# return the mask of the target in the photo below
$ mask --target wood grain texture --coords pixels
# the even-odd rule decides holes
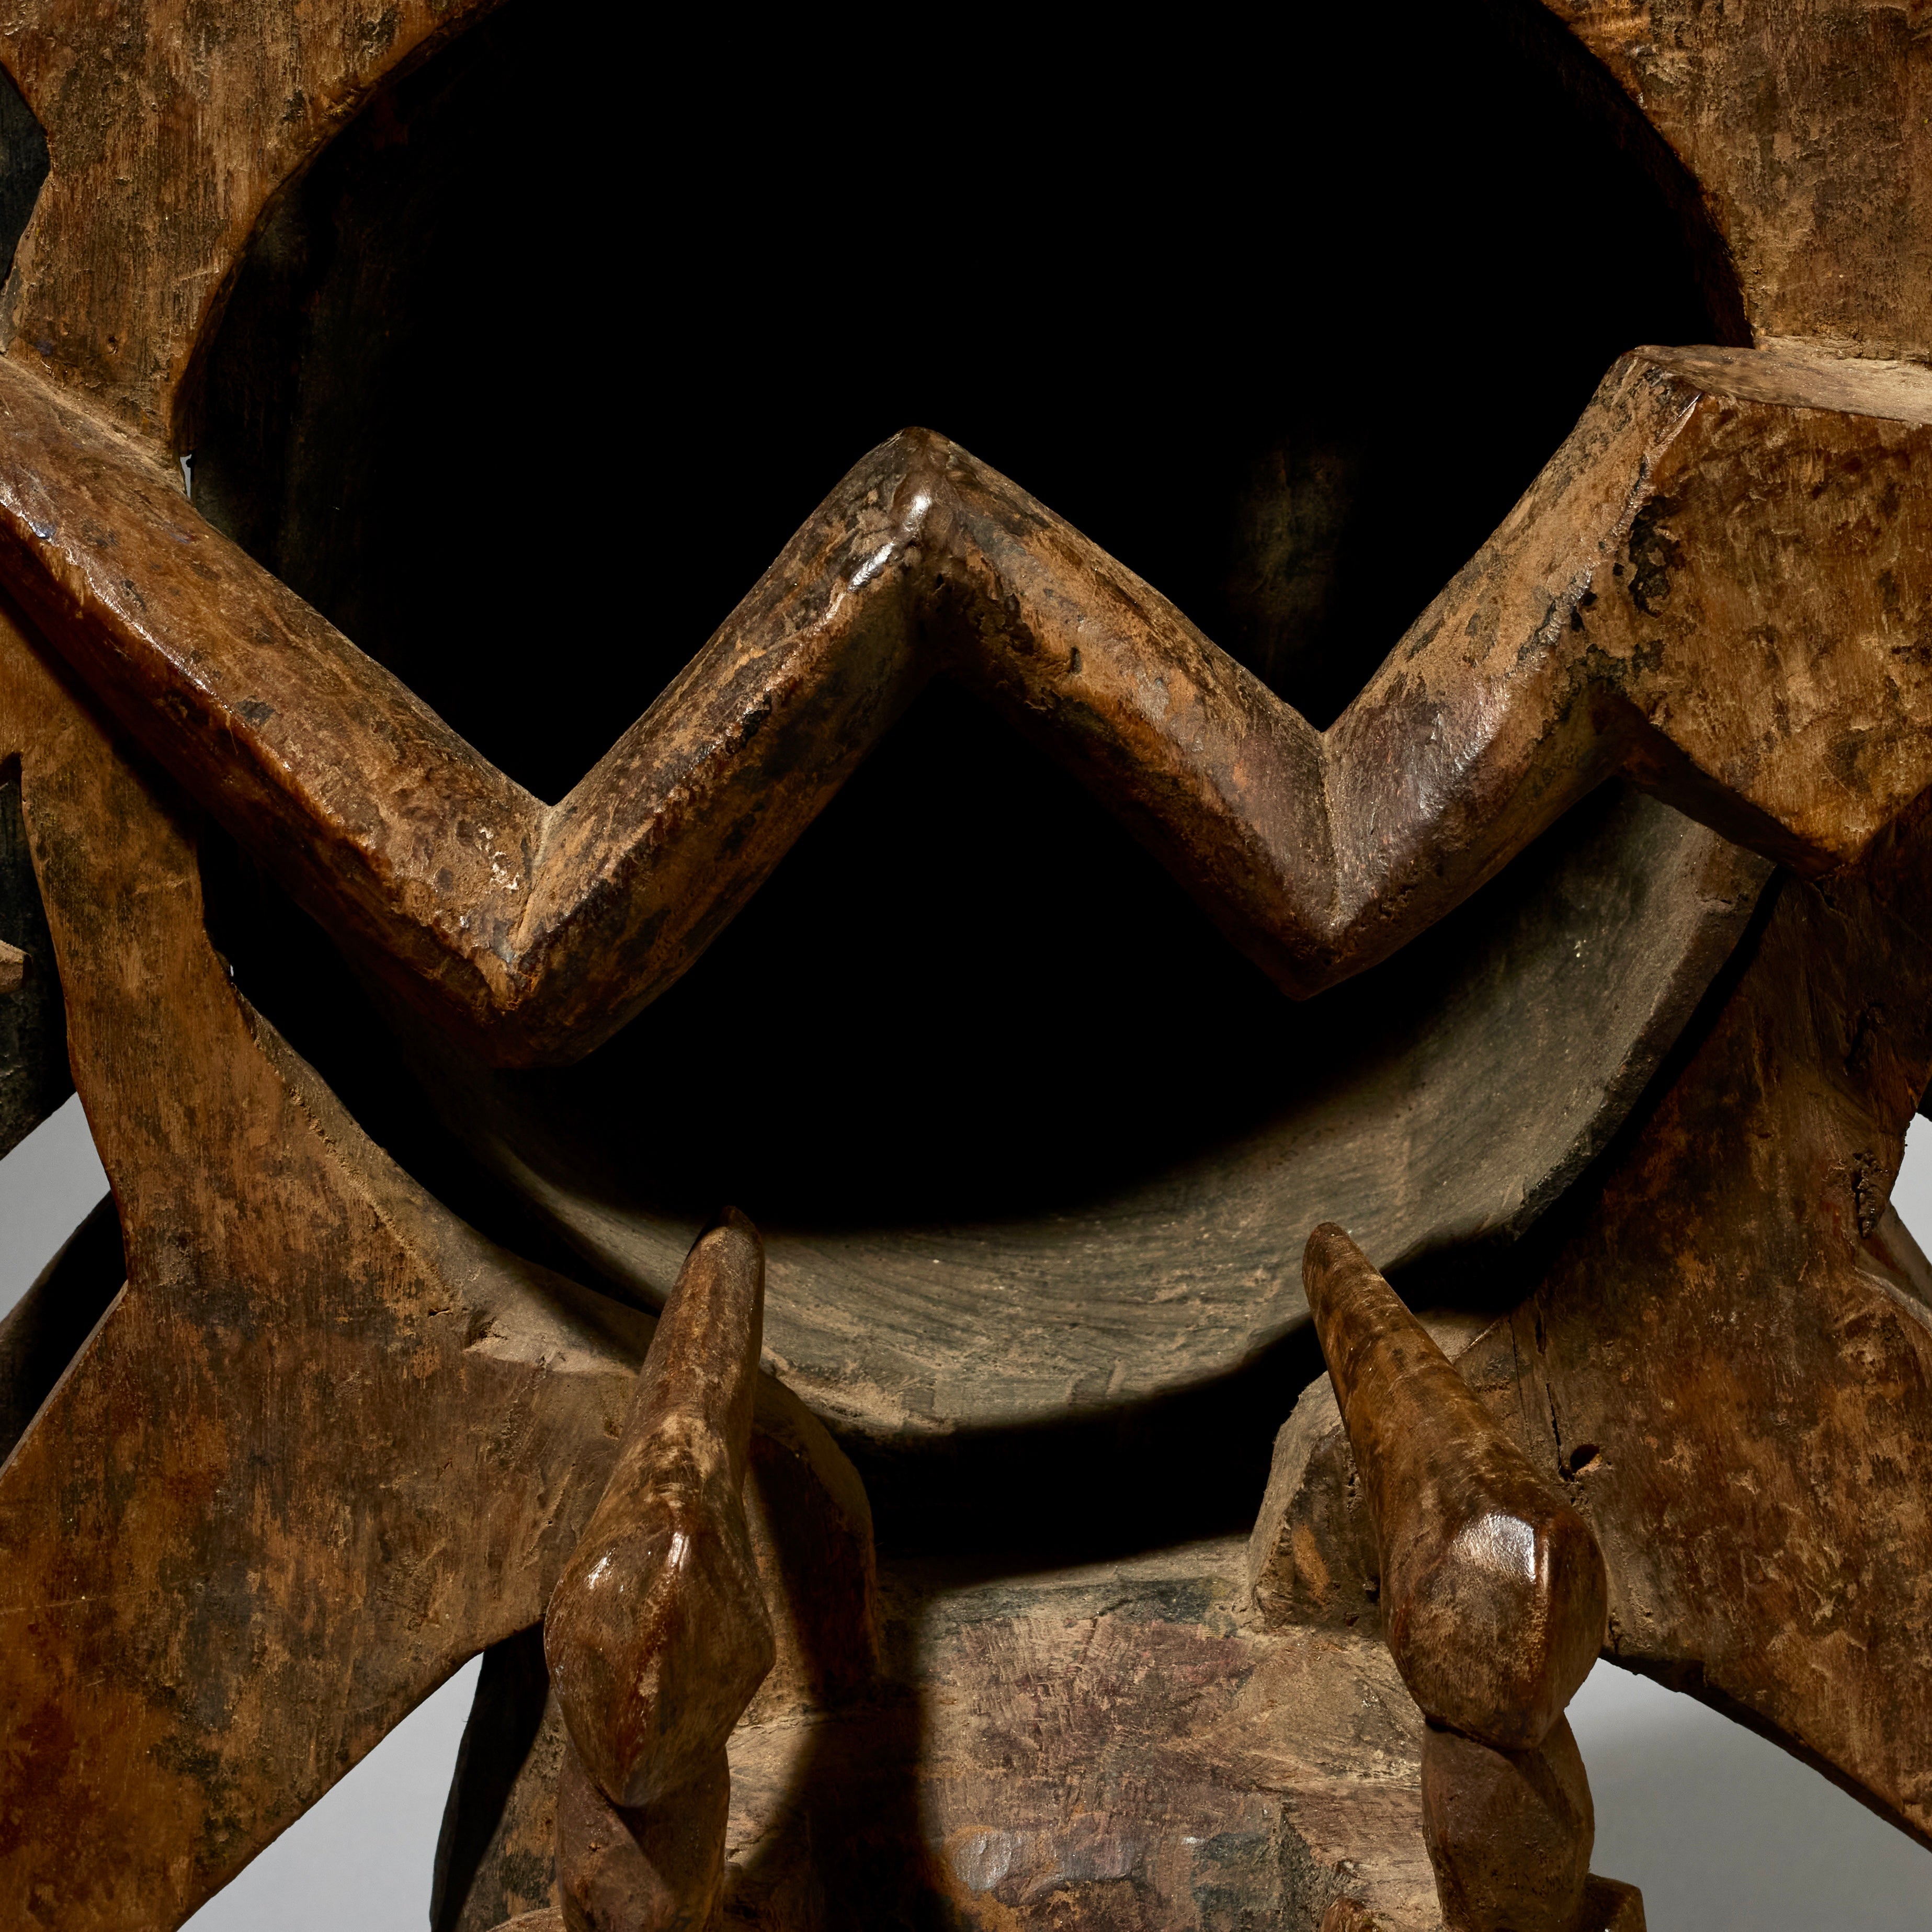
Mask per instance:
[[[568,1738],[550,1687],[540,1626],[505,1640],[484,1653],[458,1754],[438,1843],[429,1914],[430,1932],[489,1932],[500,1923],[550,1906],[556,1897],[556,1787]]]
[[[0,1000],[0,1156],[4,1156],[66,1100],[73,1090],[67,1061],[64,1003],[52,946],[34,878],[20,802],[19,773],[0,765],[0,945],[19,956],[18,978]]]
[[[1526,1750],[1501,1750],[1449,1730],[1430,1725],[1424,1735],[1421,1781],[1424,1828],[1448,1932],[1576,1932],[1583,1912],[1595,1816],[1582,1759],[1567,1720],[1561,1718],[1537,1746]]]
[[[755,1227],[728,1208],[694,1243],[649,1347],[605,1490],[552,1594],[545,1617],[545,1660],[570,1741],[558,1774],[557,1864],[566,1918],[575,1932],[710,1928],[719,1910],[729,1786],[724,1742],[774,1661],[776,1644],[742,1504],[761,1339],[765,1262]]]
[[[651,1341],[605,1490],[552,1595],[545,1618],[546,1661],[578,1756],[613,1802],[632,1808],[656,1803],[682,1786],[712,1759],[774,1661],[775,1643],[743,1510],[764,1292],[764,1256],[756,1230],[746,1217],[729,1209],[695,1242]]]
[[[1050,1165],[1016,1206],[961,1194],[952,1214],[901,1205],[886,1184],[855,1190],[837,1212],[808,1198],[782,1213],[746,1169],[772,1119],[733,1113],[710,1127],[720,1172],[758,1192],[772,1288],[765,1322],[768,1357],[821,1414],[878,1439],[1040,1420],[1203,1385],[1293,1336],[1307,1318],[1292,1230],[1342,1214],[1381,1265],[1513,1242],[1607,1142],[1737,938],[1768,867],[1654,801],[1620,789],[1590,800],[1465,910],[1388,963],[1306,1006],[1258,1000],[1238,1038],[1262,1068],[1246,1118],[1196,1153],[1126,1162],[1092,1184],[1066,1180]],[[403,1012],[394,1015],[402,1052],[449,1129],[605,1276],[660,1304],[710,1202],[669,1181],[686,1162],[682,1124],[635,1102],[689,1024],[665,1006],[575,1068],[532,1075],[490,1072]],[[1198,1036],[1157,1009],[1120,1046],[1139,1064],[1234,1051],[1232,1023]],[[1088,1022],[1076,1008],[1043,1042]]]
[[[489,0],[364,0],[298,10],[253,0],[239,4],[194,0],[22,0],[0,22],[5,65],[46,133],[50,167],[0,304],[0,334],[10,358],[32,364],[157,445],[172,434],[178,398],[198,343],[208,334],[239,257],[271,197],[353,113],[383,78],[485,9]]]
[[[1621,361],[1544,473],[1326,733],[1280,703],[1172,606],[1021,488],[925,432],[866,458],[834,491],[664,696],[551,805],[514,783],[184,503],[166,447],[191,443],[204,354],[236,264],[276,196],[385,77],[484,10],[484,0],[28,0],[0,20],[0,49],[47,134],[52,167],[0,303],[0,1152],[59,1097],[68,1048],[116,1189],[95,1223],[0,1332],[0,1918],[92,1929],[175,1922],[325,1789],[460,1658],[532,1622],[605,1484],[650,1320],[490,1246],[397,1172],[225,976],[202,925],[196,813],[245,844],[406,1010],[400,1029],[461,1129],[598,1266],[656,1298],[692,1228],[614,1132],[610,1084],[548,1089],[491,1073],[580,1060],[700,958],[928,680],[965,685],[1080,777],[1286,992],[1372,973],[1460,908],[1505,909],[1496,934],[1458,953],[1412,952],[1375,1045],[1334,1061],[1239,1144],[1101,1198],[983,1225],[775,1231],[775,1354],[828,1414],[880,1437],[1029,1420],[1199,1387],[1280,1341],[1305,1310],[1280,1267],[1317,1218],[1348,1219],[1378,1263],[1520,1232],[1600,1153],[1737,933],[1767,861],[1815,882],[1786,890],[1754,962],[1669,1096],[1573,1204],[1570,1244],[1519,1314],[1462,1359],[1522,1454],[1595,1524],[1613,1556],[1611,1650],[1739,1712],[1932,1843],[1924,1515],[1931,1270],[1883,1204],[1906,1112],[1932,1076],[1932,104],[1912,8],[1807,0],[1791,17],[1689,0],[1551,0],[1672,147],[1731,252],[1760,347],[1641,351]],[[900,1569],[876,1589],[856,1478],[796,1404],[761,1384],[748,1449],[755,1344],[736,1350],[731,1607],[762,1595],[777,1661],[731,1744],[728,1790],[709,1726],[689,1803],[652,1817],[634,1739],[599,1754],[621,1700],[566,1686],[535,1720],[560,1738],[540,1917],[627,1925],[653,1878],[709,1893],[721,1833],[739,1923],[802,1930],[835,1908],[878,1917],[940,1906],[964,1924],[1366,1924],[1435,1931],[1425,1818],[1460,1925],[1488,1834],[1526,1833],[1482,1798],[1492,1750],[1430,1810],[1429,1750],[1363,1607],[1386,1608],[1397,1652],[1494,1678],[1521,1652],[1477,1640],[1466,1593],[1432,1640],[1403,1549],[1348,1570],[1346,1475],[1324,1417],[1299,1412],[1244,1608],[1238,1550],[964,1584]],[[1478,1400],[1425,1346],[1372,1392],[1360,1427],[1372,1508],[1385,1520],[1498,1490]],[[509,1862],[535,1855],[527,1752],[494,1819],[472,1784],[453,1818],[468,1875],[445,1888],[472,1931]],[[1498,1691],[1437,1672],[1430,1708],[1497,1736],[1499,1712],[1544,1738],[1574,1670],[1540,1666]],[[1561,1917],[1586,1867],[1574,1831],[1546,1833]],[[1628,1894],[1585,1892],[1584,1923],[1642,1923]],[[638,1555],[634,1522],[582,1554]]]
[[[1499,1429],[1424,1328],[1339,1226],[1324,1223],[1310,1236],[1303,1264],[1310,1302],[1377,1540],[1384,1633],[1406,1683],[1427,1717],[1505,1752],[1533,1750],[1551,1732],[1594,1661],[1604,1634],[1606,1588],[1603,1556],[1588,1526],[1540,1477],[1517,1444]]]
[[[882,1619],[867,1499],[854,1471],[801,1408],[775,1400],[776,1385],[767,1382],[752,1442],[744,1507],[761,1592],[775,1624],[777,1659],[743,1717],[744,1726],[798,1728],[848,1711],[878,1695]],[[558,1787],[568,1738],[544,1659],[542,1630],[531,1630],[507,1640],[487,1652],[440,1840],[430,1932],[488,1932],[503,1920],[552,1905],[561,1896],[557,1880]]]
[[[1382,1578],[1378,1540],[1330,1378],[1325,1375],[1306,1386],[1274,1440],[1268,1485],[1248,1545],[1248,1585],[1255,1607],[1270,1624],[1292,1623],[1374,1632],[1382,1628]],[[1453,1364],[1487,1324],[1481,1316],[1464,1311],[1418,1312],[1424,1330]]]
[[[1519,1313],[1490,1331],[1462,1361],[1463,1373],[1597,1528],[1612,1575],[1607,1656],[1707,1700],[1822,1768],[1922,1843],[1932,1844],[1932,1680],[1924,1636],[1932,1610],[1932,1530],[1919,1474],[1932,1444],[1932,1273],[1887,1206],[1906,1126],[1932,1064],[1932,832],[1923,806],[1860,867],[1822,886],[1786,885],[1748,973],[1703,1046],[1642,1131],[1583,1228]]]
[[[1932,1269],[1888,1202],[1908,1125],[1932,1064],[1932,938],[1924,918],[1932,850],[1922,804],[1859,866],[1820,885],[1787,882],[1744,974],[1700,1046],[1588,1201],[1566,1246],[1516,1314],[1456,1344],[1458,1372],[1598,1533],[1611,1578],[1606,1656],[1708,1702],[1819,1767],[1921,1842],[1932,1842],[1926,1727],[1932,1700],[1924,1648],[1932,1540],[1918,1478],[1932,1429]],[[1250,1569],[1264,1613],[1360,1630],[1378,1617],[1378,1558],[1348,1492],[1356,1475],[1334,1418],[1309,1398],[1299,1430],[1284,1432]]]
[[[1621,84],[1700,184],[1712,220],[1728,244],[1748,315],[1757,338],[1804,337],[1854,346],[1863,355],[1932,358],[1932,67],[1920,9],[1880,0],[1801,0],[1798,5],[1710,7],[1692,0],[1545,0]]]
[[[651,1318],[509,1256],[472,1233],[394,1168],[236,991],[203,932],[192,814],[159,778],[139,773],[16,629],[0,630],[0,756],[19,755],[28,842],[69,1000],[69,1045],[125,1234],[128,1281],[0,1471],[0,1677],[12,1727],[0,1788],[0,1919],[70,1932],[174,1926],[304,1810],[470,1654],[533,1622],[603,1488]],[[843,1460],[796,1403],[761,1383],[781,1436],[831,1466]]]
[[[562,1755],[556,1796],[556,1870],[563,1924],[568,1932],[716,1932],[722,1903],[722,1849],[728,1807],[729,1777],[721,1748],[670,1803],[634,1809],[615,1804],[586,1768],[574,1744],[567,1743]]]
[[[1931,776],[1932,664],[1922,661],[1932,568],[1910,535],[1924,519],[1932,375],[1840,368],[1829,394],[1871,395],[1868,413],[1737,398],[1722,366],[1651,352],[1624,358],[1539,480],[1328,733],[1317,734],[1150,590],[1022,492],[940,439],[910,431],[867,458],[836,490],[700,655],[561,804],[545,808],[469,749],[400,686],[170,496],[157,472],[20,369],[0,367],[0,559],[16,591],[112,711],[326,922],[439,1023],[501,1062],[567,1060],[607,1038],[681,974],[761,881],[924,680],[942,668],[970,685],[1079,775],[1174,873],[1230,938],[1290,992],[1305,995],[1388,956],[1467,896],[1576,801],[1618,769],[1766,854],[1816,872],[1854,858]],[[1766,352],[1798,398],[1811,365]]]
[[[1338,1897],[1359,1898],[1382,1932],[1440,1932],[1441,1918],[1420,1826],[1420,1723],[1379,1642],[1260,1630],[1240,1610],[1239,1544],[1229,1541],[1022,1577],[981,1581],[951,1565],[884,1562],[885,1669],[872,1693],[837,1708],[760,1720],[755,1707],[732,1736],[724,1926],[766,1932],[825,1932],[831,1925],[949,1924],[997,1932],[1114,1932],[1121,1927],[1215,1928],[1250,1923],[1313,1932]],[[478,1901],[530,1897],[529,1868],[510,1893],[487,1862],[476,1876]],[[540,1770],[519,1780],[506,1815],[541,1806]]]

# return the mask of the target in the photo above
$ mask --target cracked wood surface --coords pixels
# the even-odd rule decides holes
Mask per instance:
[[[953,1924],[991,1932],[1115,1932],[1123,1926],[1206,1932],[1248,1923],[1312,1932],[1343,1893],[1372,1906],[1384,1932],[1441,1932],[1442,1919],[1421,1829],[1421,1720],[1378,1639],[1261,1628],[1241,1604],[1239,1543],[1226,1540],[1025,1576],[985,1580],[953,1564],[883,1563],[884,1659],[878,1681],[838,1699],[753,1707],[732,1736],[723,1926],[760,1932],[821,1932],[828,1924]],[[500,1706],[512,1659],[536,1657],[527,1642],[492,1656],[490,1704],[479,1693],[475,1753],[500,1753],[510,1789],[494,1806],[501,1828],[464,1893],[446,1892],[434,1932],[486,1932],[512,1915],[551,1908],[558,1898],[546,1834],[562,1720],[538,1676],[521,1686],[529,1713],[520,1725]]]
[[[1911,0],[1792,0],[1792,4],[1710,6],[1696,0],[1546,0],[1684,162],[1729,251],[1745,312],[1757,340],[1796,335],[1856,346],[1862,355],[1932,359],[1932,66],[1924,10]]]
[[[1817,1766],[1921,1843],[1932,1846],[1932,1530],[1923,1474],[1932,1455],[1932,1274],[1887,1204],[1907,1126],[1932,1064],[1932,801],[1888,835],[1862,866],[1828,882],[1786,885],[1744,980],[1673,1090],[1644,1125],[1588,1220],[1528,1300],[1463,1358],[1463,1372],[1596,1528],[1612,1576],[1607,1657],[1700,1696]]]
[[[1860,864],[1824,882],[1786,881],[1738,982],[1665,1096],[1619,1154],[1541,1280],[1515,1312],[1477,1334],[1443,1333],[1462,1377],[1597,1532],[1611,1579],[1606,1657],[1702,1699],[1817,1766],[1922,1843],[1932,1844],[1931,1524],[1922,1473],[1932,1451],[1932,1269],[1888,1204],[1910,1120],[1932,1069],[1932,802],[1922,802]],[[1250,1558],[1250,1583],[1266,1616],[1356,1629],[1378,1620],[1378,1562],[1331,1402],[1318,1384],[1283,1430]]]
[[[1538,482],[1328,733],[1316,733],[1150,590],[1020,490],[939,438],[910,431],[869,456],[836,490],[703,652],[566,800],[546,808],[482,759],[398,683],[189,511],[149,467],[22,370],[0,366],[0,551],[13,589],[122,722],[324,921],[435,1021],[501,1063],[568,1060],[606,1039],[691,964],[932,673],[958,676],[1074,770],[1164,862],[1230,938],[1288,991],[1305,995],[1386,957],[1464,898],[1586,792],[1620,770],[1742,843],[1814,872],[1852,860],[1932,776],[1932,565],[1912,535],[1929,518],[1932,374],[1788,354],[1626,357]]]
[[[0,1469],[0,1697],[11,1714],[0,1785],[0,1920],[49,1932],[143,1932],[178,1924],[311,1804],[469,1655],[535,1621],[604,1485],[652,1318],[502,1252],[474,1234],[394,1168],[232,986],[202,927],[194,817],[163,780],[146,777],[11,624],[0,626],[0,755],[20,754],[24,820],[68,998],[68,1047],[124,1232],[127,1281]],[[866,1524],[848,1566],[860,1597],[868,1586],[869,1520],[856,1476],[796,1400],[761,1379],[758,1430],[772,1443],[791,1514]],[[795,1655],[796,1617],[785,1615],[782,1642]]]

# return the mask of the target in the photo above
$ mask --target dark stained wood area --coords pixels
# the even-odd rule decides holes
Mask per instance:
[[[1310,1237],[1304,1264],[1312,1309],[1376,1534],[1384,1630],[1405,1682],[1429,1718],[1503,1751],[1528,1751],[1543,1743],[1594,1664],[1604,1635],[1606,1582],[1602,1554],[1583,1519],[1546,1484],[1456,1375],[1440,1348],[1340,1228],[1326,1223]]]
[[[0,1919],[77,1932],[177,1924],[278,1834],[471,1654],[536,1622],[607,1480],[652,1321],[482,1241],[394,1168],[233,988],[202,926],[192,813],[158,777],[139,772],[17,630],[0,632],[0,730],[19,766],[28,846],[68,994],[68,1034],[125,1241],[125,1288],[111,1215],[100,1240],[49,1276],[100,1315],[73,1365],[47,1362],[62,1312],[26,1303],[0,1336],[10,1367],[53,1387],[1,1470],[0,1677],[16,1749],[0,1774]],[[760,1378],[753,1484],[770,1468],[781,1516],[758,1537],[796,1684],[799,1639],[857,1616],[842,1655],[864,1654],[870,1521],[850,1467],[794,1397]],[[784,1580],[798,1556],[846,1577],[820,1610]],[[197,1163],[185,1184],[170,1150],[190,1145]]]
[[[1090,32],[1066,52],[998,23],[568,15],[538,0],[19,0],[0,52],[0,1155],[77,1091],[112,1190],[0,1324],[0,1932],[174,1932],[470,1658],[484,1660],[436,1854],[431,1932],[1640,1932],[1638,1893],[1592,1871],[1594,1807],[1564,1706],[1600,1657],[1691,1694],[1766,1735],[1932,1849],[1932,1269],[1892,1200],[1907,1124],[1932,1088],[1932,40],[1916,1],[1497,0],[1388,20],[1358,10]]]
[[[1927,814],[1922,802],[1857,866],[1822,884],[1786,884],[1742,977],[1662,1100],[1565,1216],[1575,1225],[1518,1310],[1479,1334],[1451,1338],[1460,1374],[1597,1533],[1610,1576],[1607,1657],[1711,1702],[1820,1767],[1922,1842],[1932,1843],[1932,1798],[1922,1774],[1932,1694],[1918,1639],[1932,1555],[1918,1476],[1932,1421],[1932,1270],[1888,1203],[1907,1126],[1932,1065]],[[1284,1432],[1250,1563],[1258,1600],[1271,1616],[1355,1629],[1379,1618],[1378,1561],[1326,1392],[1312,1390]]]
[[[435,1019],[502,1060],[568,1058],[606,1038],[681,974],[756,888],[931,673],[945,664],[1066,763],[1172,868],[1226,933],[1287,989],[1304,996],[1387,956],[1461,901],[1577,800],[1620,769],[1743,842],[1814,872],[1853,859],[1932,775],[1924,733],[1932,684],[1914,640],[1932,599],[1918,547],[1932,376],[1819,358],[1767,351],[1742,381],[1724,359],[1650,354],[1621,364],[1544,475],[1328,734],[1316,733],[1153,593],[1016,489],[940,440],[908,432],[849,476],[694,664],[558,807],[547,809],[475,754],[388,676],[167,495],[160,475],[24,374],[0,372],[10,475],[0,468],[0,512],[18,593],[122,720],[327,922]],[[1724,667],[1754,638],[1760,675],[1739,682]],[[1828,676],[1804,640],[1845,640]],[[1870,526],[1856,551],[1828,541],[1850,519]],[[1845,739],[1847,704],[1871,719]]]

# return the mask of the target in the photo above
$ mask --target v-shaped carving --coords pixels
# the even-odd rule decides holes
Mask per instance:
[[[1616,365],[1574,432],[1489,542],[1437,598],[1336,724],[1318,733],[1140,580],[1016,487],[936,435],[906,431],[848,474],[688,668],[561,803],[547,807],[479,756],[404,686],[190,511],[148,458],[16,365],[0,363],[0,539],[5,574],[55,644],[124,725],[334,931],[356,944],[417,1006],[500,1064],[566,1060],[588,1052],[674,980],[731,918],[928,676],[962,679],[1084,779],[1284,989],[1304,996],[1384,957],[1466,897],[1588,789],[1619,770],[1744,843],[1811,871],[1856,857],[1932,776],[1932,374],[1790,347],[1754,352],[1640,350]]]

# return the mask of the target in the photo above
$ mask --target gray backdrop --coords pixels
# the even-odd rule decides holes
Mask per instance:
[[[1589,1772],[1598,1820],[1594,1870],[1642,1886],[1650,1932],[1806,1932],[1854,1924],[1863,1932],[1924,1932],[1932,1922],[1932,1858],[1814,1773],[1694,1702],[1600,1663],[1570,1712]],[[416,1712],[331,1793],[189,1922],[195,1932],[424,1932],[432,1859],[446,1794],[478,1666],[472,1663]],[[13,1304],[106,1187],[78,1101],[74,1100],[0,1163],[0,1314]],[[1916,1121],[1894,1199],[1903,1219],[1923,1237],[1932,1234],[1932,1122]]]

